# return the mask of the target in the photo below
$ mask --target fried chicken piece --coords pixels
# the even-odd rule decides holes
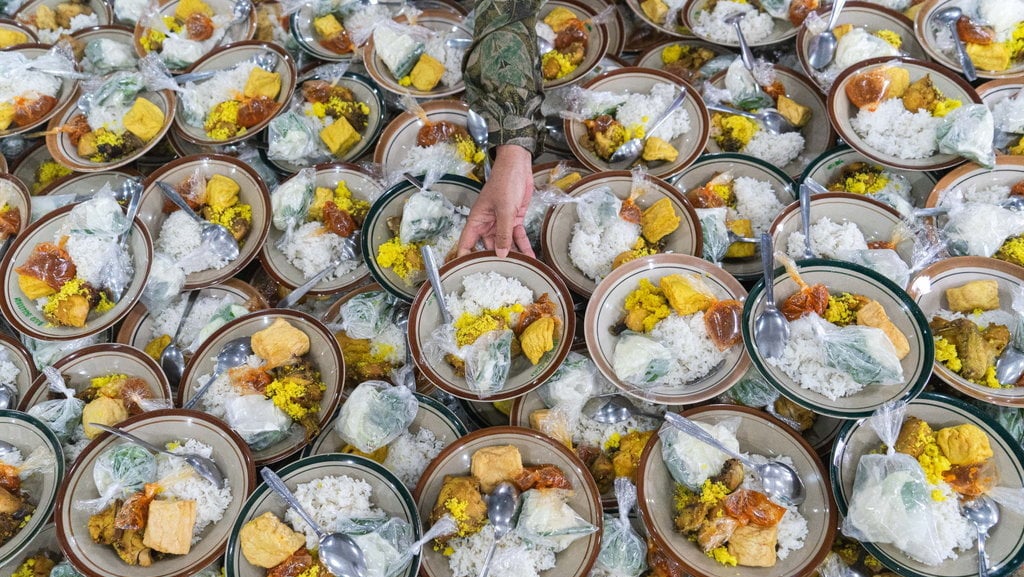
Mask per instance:
[[[118,537],[118,531],[115,526],[115,520],[121,501],[117,500],[106,508],[98,513],[91,516],[88,521],[88,529],[90,537],[95,543],[107,545],[111,545]]]
[[[697,542],[703,551],[707,552],[723,545],[729,541],[736,529],[740,527],[740,521],[725,513],[721,505],[717,506],[709,513],[705,523],[701,526],[697,533]]]
[[[524,467],[511,481],[521,493],[531,489],[563,489],[572,490],[572,485],[565,473],[555,465],[551,464]]]
[[[910,112],[917,112],[921,110],[930,110],[933,105],[942,98],[931,79],[928,73],[925,76],[910,84],[902,97],[904,108]]]
[[[720,472],[711,479],[712,483],[722,483],[730,493],[736,490],[742,483],[744,479],[744,469],[742,463],[736,459],[731,458],[726,460]]]
[[[803,432],[809,430],[814,424],[816,417],[814,412],[802,407],[780,395],[775,401],[773,407],[778,416],[793,422],[797,427],[798,431]]]
[[[683,534],[687,534],[698,531],[705,522],[713,507],[707,502],[696,501],[687,505],[675,516],[674,521],[675,528]]]

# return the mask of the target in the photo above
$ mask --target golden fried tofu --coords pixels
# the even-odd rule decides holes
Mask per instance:
[[[55,324],[62,326],[81,328],[85,326],[90,308],[88,300],[84,295],[75,294],[66,297],[57,303],[56,307],[52,312],[52,317],[47,319]]]
[[[648,137],[645,141],[641,157],[644,161],[651,162],[657,161],[674,162],[678,157],[678,150],[670,143],[658,137]]]
[[[573,171],[551,182],[550,185],[564,191],[577,182],[582,179],[582,175],[578,172]]]
[[[483,493],[490,493],[500,483],[504,481],[511,481],[523,468],[521,455],[517,447],[513,445],[486,447],[478,450],[471,456],[471,474],[480,482]]]
[[[91,131],[82,135],[79,139],[76,149],[78,155],[84,158],[87,158],[98,153],[98,140],[95,131]]]
[[[13,104],[9,102],[0,103],[0,130],[6,130],[11,124],[13,122],[15,110]]]
[[[969,313],[979,309],[983,311],[999,309],[1000,305],[998,290],[998,282],[994,280],[978,280],[969,282],[959,287],[951,288],[946,290],[946,296],[949,310],[956,312]]]
[[[927,446],[931,441],[934,435],[933,431],[928,423],[916,417],[908,416],[902,425],[894,447],[894,450],[900,453],[906,454],[916,458],[922,454]]]
[[[734,242],[729,245],[725,254],[725,258],[748,258],[753,257],[756,253],[756,246],[754,243],[740,242]],[[735,234],[739,236],[749,238],[753,236],[752,222],[748,219],[739,219],[726,222],[726,227]]]
[[[266,361],[266,367],[270,369],[282,366],[307,353],[310,349],[310,341],[308,336],[302,331],[294,327],[284,319],[278,317],[271,326],[253,334],[251,338],[251,344],[254,353]]]
[[[780,114],[796,127],[803,127],[809,122],[812,116],[812,110],[808,107],[800,104],[784,95],[780,95],[777,101],[777,108]]]
[[[122,400],[100,395],[84,406],[82,413],[82,420],[85,436],[91,440],[104,432],[91,424],[100,424],[110,426],[116,425],[127,419],[129,415]]]
[[[320,131],[320,137],[333,154],[341,156],[345,154],[357,143],[361,140],[361,136],[351,125],[345,117],[337,117],[333,123]]]
[[[264,96],[270,99],[276,99],[281,89],[282,82],[280,73],[265,70],[259,67],[255,67],[250,73],[246,82],[243,93],[248,98],[255,98],[259,96]]]
[[[29,275],[18,273],[18,280],[19,288],[29,300],[34,300],[48,296],[58,292],[44,281]]]
[[[638,467],[641,454],[647,443],[655,431],[651,430],[649,431],[632,431],[620,438],[618,450],[612,458],[613,470],[616,477],[624,477],[633,478]]]
[[[716,300],[708,286],[699,276],[691,275],[672,274],[664,277],[659,281],[659,285],[670,305],[678,315],[684,316],[707,310]]]
[[[240,186],[232,179],[224,175],[216,174],[206,182],[206,203],[208,207],[216,211],[222,211],[233,206],[238,203],[239,198]]]
[[[90,15],[94,12],[88,4],[83,4],[66,2],[56,5],[56,22],[59,28],[72,29],[71,20],[75,17],[81,15]]]
[[[191,548],[193,530],[196,519],[196,500],[180,500],[176,501],[162,500],[155,500],[149,504],[148,517],[142,543],[147,547],[156,551],[170,554],[181,555],[188,554]]]
[[[315,18],[313,24],[314,30],[320,38],[330,38],[344,30],[342,25],[333,14],[328,14],[324,16]]]
[[[7,48],[16,45],[26,43],[28,42],[28,36],[24,33],[17,30],[12,30],[4,29],[0,31],[0,49]]]
[[[566,8],[559,6],[551,10],[543,20],[543,22],[552,28],[556,33],[560,31],[570,23],[579,18],[572,11]]]
[[[1011,50],[1009,44],[1005,42],[999,42],[986,45],[971,43],[966,43],[965,48],[969,57],[974,65],[979,69],[993,71],[1002,71],[1009,68],[1011,61]]]
[[[877,328],[883,331],[888,339],[894,346],[897,356],[901,360],[909,354],[910,346],[907,338],[888,317],[884,308],[879,302],[872,300],[857,310],[856,317],[856,324]]]
[[[994,453],[990,446],[990,442],[986,433],[974,424],[968,423],[956,426],[943,428],[936,432],[936,444],[952,465],[963,465],[980,463],[992,457]]]
[[[660,199],[642,212],[641,219],[641,233],[645,239],[651,243],[657,243],[666,236],[678,229],[681,219],[668,197]]]
[[[159,132],[165,122],[165,115],[159,107],[145,98],[139,97],[135,101],[125,116],[123,121],[126,129],[144,142],[152,140]]]
[[[258,567],[271,568],[276,566],[288,558],[297,550],[304,546],[306,541],[304,534],[294,531],[284,523],[273,513],[268,511],[246,523],[241,529],[239,534],[241,550],[243,555],[249,563]]]
[[[845,91],[851,103],[861,109],[874,110],[885,100],[902,96],[910,84],[909,70],[898,66],[884,66],[855,74],[849,80],[845,87]]]
[[[520,336],[520,345],[523,353],[530,361],[534,365],[538,364],[545,353],[554,349],[554,336],[556,325],[555,319],[551,317],[543,317],[528,325]]]
[[[659,23],[663,23],[666,19],[669,8],[667,4],[661,0],[645,0],[639,4],[644,13],[653,21]]]
[[[411,82],[413,87],[420,91],[426,92],[434,89],[440,81],[445,71],[444,64],[436,59],[425,53],[420,56],[420,57],[410,73]]]
[[[737,559],[737,565],[751,567],[773,567],[776,562],[776,549],[778,534],[778,526],[774,525],[770,527],[760,527],[752,523],[737,527],[730,537],[727,546],[728,552]]]
[[[540,409],[530,413],[529,420],[531,428],[540,431],[558,441],[571,450],[573,449],[571,433],[569,430],[567,419],[564,413],[553,411],[549,409]]]

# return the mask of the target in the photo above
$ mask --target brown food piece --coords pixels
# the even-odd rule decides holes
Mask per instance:
[[[304,99],[310,102],[317,103],[326,103],[332,98],[338,98],[339,100],[352,102],[356,100],[354,93],[349,89],[343,86],[338,86],[322,80],[310,80],[302,84],[302,94]]]
[[[520,335],[530,325],[535,321],[541,318],[549,317],[556,318],[557,306],[551,299],[548,293],[543,293],[534,302],[524,307],[524,311],[520,314],[519,319],[516,325],[513,329],[515,334]]]
[[[814,412],[802,407],[780,395],[775,401],[773,407],[776,414],[781,417],[793,422],[796,426],[798,431],[803,432],[811,428],[815,422],[816,416]]]
[[[439,121],[427,123],[418,130],[416,142],[417,146],[427,147],[444,142],[451,142],[457,140],[470,140],[469,135],[465,128],[448,121]]]
[[[982,495],[998,483],[998,472],[994,463],[990,459],[977,464],[961,465],[955,465],[943,473],[943,479],[959,494],[973,497]]]
[[[792,321],[797,319],[808,313],[813,312],[823,317],[827,307],[829,294],[827,288],[821,284],[815,284],[802,289],[786,298],[779,308],[787,320]]]
[[[557,34],[554,43],[554,49],[561,51],[575,43],[585,43],[589,40],[584,23],[578,19],[574,19],[565,23],[563,28]]]
[[[705,502],[698,501],[685,506],[678,513],[674,519],[674,524],[677,530],[684,534],[687,534],[698,531],[705,522],[713,506]]]
[[[932,429],[928,423],[914,416],[907,417],[902,425],[894,447],[895,451],[917,458],[923,453],[930,440],[934,439]]]
[[[778,533],[778,526],[764,527],[751,524],[739,527],[734,532],[727,545],[728,552],[735,557],[739,566],[756,567],[773,567],[776,562],[776,548]]]
[[[61,247],[52,243],[44,242],[35,246],[24,264],[14,270],[20,275],[25,275],[42,281],[52,288],[57,291],[66,283],[74,278],[76,273],[76,267],[69,254]]]
[[[715,301],[705,312],[704,320],[705,328],[711,340],[720,351],[724,351],[742,342],[742,333],[741,328],[743,304],[733,299]]]
[[[768,96],[772,98],[772,100],[777,101],[781,97],[786,95],[785,87],[780,80],[776,80],[766,86],[762,86],[762,88]]]
[[[120,501],[116,501],[100,512],[91,516],[88,521],[88,528],[90,537],[95,543],[109,545],[113,544],[118,537],[118,532],[115,526],[115,522],[117,511],[121,503]]]
[[[985,26],[973,21],[970,17],[963,15],[956,21],[956,28],[957,34],[961,41],[968,43],[983,45],[991,44],[996,41],[996,35],[993,27]]]
[[[124,403],[129,415],[133,416],[142,413],[143,409],[139,405],[139,401],[152,398],[152,393],[148,385],[143,379],[136,377],[128,377],[119,392],[119,397]]]
[[[144,491],[139,491],[128,497],[117,512],[114,523],[115,529],[128,530],[141,530],[145,528],[149,510],[149,506],[161,489],[159,485],[154,483],[149,483],[144,486]]]
[[[643,211],[634,201],[632,193],[630,197],[623,201],[619,213],[619,217],[624,221],[636,224],[640,224],[642,220]]]
[[[696,539],[698,544],[705,553],[723,545],[729,540],[736,529],[741,525],[740,521],[725,513],[721,506],[716,506],[708,515],[706,522],[700,528],[697,533]]]
[[[20,495],[2,488],[0,488],[0,514],[14,514],[22,508],[23,500]]]
[[[807,16],[818,8],[820,4],[818,0],[793,0],[790,4],[788,10],[788,18],[794,27],[800,27],[803,23]]]
[[[765,494],[755,491],[741,489],[730,494],[724,501],[724,507],[727,514],[745,524],[749,523],[762,527],[770,527],[778,524],[787,509],[770,501]]]
[[[147,567],[151,565],[154,559],[153,550],[145,545],[142,532],[140,531],[130,530],[128,531],[123,531],[118,539],[112,545],[120,558],[129,565]]]
[[[329,575],[325,567],[322,566],[318,558],[315,559],[312,555],[305,547],[301,547],[281,563],[268,570],[266,577],[296,577],[316,565],[321,565],[320,571],[311,574],[324,575]]]
[[[854,74],[844,88],[851,103],[861,109],[874,110],[886,99],[902,96],[910,83],[908,70],[898,66],[885,66]]]
[[[437,522],[440,518],[449,513],[446,503],[453,499],[466,504],[465,513],[465,520],[459,520],[460,528],[465,529],[467,534],[476,532],[487,523],[487,515],[486,506],[482,495],[479,481],[474,476],[454,476],[446,475],[434,506],[431,512],[430,519],[432,523]],[[434,541],[442,545],[454,535],[440,537]]]
[[[648,547],[647,556],[647,561],[651,572],[649,577],[686,577],[686,574],[681,566],[673,559],[668,556],[654,541],[649,538],[647,542]]]
[[[935,316],[930,324],[934,334],[941,337],[954,344],[962,366],[959,374],[969,380],[979,380],[983,378],[989,366],[994,364],[996,355],[975,323],[965,318],[960,318],[950,321]]]
[[[228,374],[230,383],[243,394],[248,391],[255,394],[264,394],[266,388],[273,380],[272,376],[262,367],[251,367],[243,364],[243,366],[232,368],[228,370]]]
[[[708,48],[695,46],[689,46],[680,56],[678,60],[664,66],[665,71],[679,76],[688,82],[691,82],[699,77],[699,69],[710,60],[715,57],[715,53]]]
[[[196,519],[196,501],[192,500],[167,501],[163,500],[157,500],[150,503],[143,541],[144,546],[163,553],[182,555],[188,554],[191,548],[192,534]]]
[[[252,98],[243,99],[239,107],[237,118],[239,125],[245,128],[251,128],[261,123],[274,114],[279,105],[277,101],[264,95],[260,95]]]
[[[1012,338],[1012,334],[1005,325],[991,324],[981,333],[989,347],[992,353],[997,357],[1002,353]]]
[[[19,475],[19,469],[13,466],[0,463],[0,488],[16,493],[20,491],[21,481]]]
[[[22,127],[34,123],[50,112],[57,104],[57,99],[48,95],[42,95],[31,101],[21,99],[15,100],[14,113],[12,119],[12,125]]]
[[[5,240],[9,236],[18,234],[20,230],[21,217],[19,208],[12,207],[0,214],[0,240]]]
[[[346,238],[352,235],[359,226],[350,214],[346,211],[340,208],[332,201],[328,201],[323,208],[323,222],[326,229],[331,232],[339,236]]]
[[[82,114],[77,114],[70,119],[60,130],[68,136],[72,146],[78,147],[80,139],[84,135],[92,131],[88,123],[86,116]]]
[[[328,50],[337,54],[346,54],[354,51],[355,45],[347,31],[348,30],[342,29],[329,37],[319,40],[321,45]]]
[[[553,464],[546,464],[542,465],[524,467],[511,481],[521,493],[531,489],[561,489],[572,490],[572,485],[568,478],[563,471]]]
[[[941,95],[933,84],[929,74],[927,74],[909,85],[902,97],[902,101],[905,109],[911,112],[917,112],[921,110],[929,110],[935,103],[941,99]]]
[[[71,21],[75,16],[82,15],[89,15],[93,14],[93,9],[86,3],[67,2],[56,5],[56,22],[60,28],[71,29]]]
[[[722,468],[718,474],[710,480],[714,483],[722,483],[730,493],[736,490],[742,483],[744,479],[744,469],[742,463],[736,459],[730,458],[724,463]]]
[[[710,187],[701,187],[699,188],[690,190],[687,194],[687,200],[696,208],[712,208],[725,207],[726,203],[722,197],[714,193]]]
[[[612,491],[615,477],[614,472],[614,465],[611,459],[605,453],[601,452],[588,467],[598,486],[600,492],[604,494]]]
[[[1024,180],[1022,180],[1017,182],[1011,187],[1010,196],[1024,196]]]
[[[201,42],[210,38],[213,34],[215,27],[210,17],[200,12],[195,12],[188,16],[185,21],[184,26],[187,36],[189,39]]]

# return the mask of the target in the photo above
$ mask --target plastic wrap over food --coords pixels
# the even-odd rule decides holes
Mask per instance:
[[[295,175],[277,187],[271,194],[272,221],[275,228],[286,233],[282,240],[292,231],[304,222],[314,197],[316,185],[316,171],[312,168],[304,168]]]
[[[360,519],[341,518],[333,530],[350,536],[362,552],[366,567],[362,577],[394,577],[402,572],[408,565],[410,558],[404,553],[412,546],[413,530],[410,524],[404,520],[396,517]]]
[[[76,507],[94,513],[101,511],[116,499],[121,499],[131,494],[142,490],[145,484],[155,482],[157,473],[157,459],[148,451],[137,445],[126,443],[108,449],[99,455],[95,463],[92,474],[96,489],[101,495],[95,499],[75,501]]]
[[[482,397],[491,396],[501,391],[507,381],[511,367],[511,348],[513,336],[512,330],[505,329],[487,332],[471,344],[461,348],[460,353],[465,362],[465,377],[467,385],[475,392]]]
[[[668,373],[674,358],[671,352],[662,344],[656,340],[632,331],[626,331],[621,333],[613,351],[612,365],[617,377],[626,382],[641,387],[653,386]]]
[[[814,331],[819,335],[825,355],[826,364],[846,373],[859,384],[896,385],[903,383],[903,370],[894,346],[882,330],[874,327],[858,325],[838,327],[815,315],[809,315],[810,321],[815,323]]]
[[[242,395],[231,399],[225,405],[225,420],[232,429],[241,436],[253,451],[260,451],[276,444],[288,436],[292,422],[291,418],[275,405],[273,401],[261,395]]]
[[[561,111],[560,116],[567,119],[581,121],[592,118],[602,114],[611,114],[628,99],[629,94],[617,92],[592,90],[582,88],[574,85],[565,94],[564,99],[566,106],[565,110]]]
[[[456,207],[443,195],[439,192],[428,190],[420,190],[410,195],[403,208],[399,235],[401,243],[406,244],[421,242],[432,241],[448,231],[455,223]]]
[[[37,418],[49,427],[63,443],[68,443],[72,438],[76,429],[81,422],[85,402],[77,398],[75,390],[67,386],[63,378],[56,369],[48,366],[42,370],[46,378],[49,391],[53,394],[64,397],[38,403],[27,411],[29,415]]]
[[[703,259],[717,263],[722,262],[731,243],[729,238],[727,224],[727,214],[728,210],[725,206],[716,208],[701,208],[695,209],[701,226],[703,245]]]
[[[365,453],[372,453],[388,444],[406,431],[415,418],[419,408],[419,403],[411,390],[402,386],[395,386],[383,381],[371,380],[359,384],[351,393],[342,407],[335,425],[335,430],[341,439]]]
[[[844,249],[837,252],[837,257],[841,260],[860,265],[870,269],[889,279],[902,288],[908,285],[911,272],[910,267],[894,249],[864,249],[854,250]]]
[[[383,291],[367,291],[354,296],[342,305],[339,310],[340,326],[351,339],[371,339],[379,335],[392,323],[397,303],[394,297]]]
[[[727,400],[752,408],[764,408],[772,405],[779,396],[778,392],[755,367],[750,367],[740,380],[723,395]]]
[[[590,358],[574,351],[570,351],[563,362],[551,377],[538,388],[537,392],[545,406],[551,409],[558,407],[564,407],[580,409],[597,391],[597,381],[601,378],[596,366]]]
[[[946,239],[949,252],[955,256],[993,256],[1008,238],[1024,233],[1024,213],[1008,209],[998,205],[979,202],[953,202],[947,217],[947,221],[942,231]]]
[[[551,548],[557,553],[566,549],[576,540],[595,532],[599,529],[585,520],[566,502],[567,494],[563,489],[531,489],[520,495],[521,506],[516,533],[526,541],[537,546]]]
[[[718,473],[729,456],[722,452],[693,438],[676,428],[666,425],[660,430],[659,435],[662,442],[662,457],[669,472],[675,481],[695,491],[699,491],[704,480]],[[697,424],[727,447],[739,453],[739,445],[736,434],[741,424],[740,418],[725,418],[714,424],[697,422]]]
[[[989,108],[983,104],[969,104],[957,108],[948,113],[943,119],[937,130],[937,145],[940,153],[957,154],[990,169],[995,166],[995,151],[993,146],[994,122]]]
[[[955,553],[951,550],[946,550],[940,545],[938,525],[942,520],[936,512],[930,486],[918,461],[909,455],[896,452],[894,447],[906,413],[906,402],[889,402],[875,411],[868,421],[888,450],[885,454],[866,454],[861,456],[857,466],[856,475],[848,513],[842,524],[842,534],[859,541],[893,545],[908,555],[927,565],[935,565]]]
[[[313,163],[326,159],[326,155],[320,153],[317,141],[319,137],[309,125],[304,121],[302,113],[294,109],[290,109],[270,121],[267,131],[268,137],[268,145],[267,156],[271,159],[296,164],[307,162]]]
[[[151,263],[150,272],[140,300],[148,310],[160,310],[169,304],[182,290],[186,280],[186,276],[182,268],[177,265],[172,258],[161,252],[155,252]]]
[[[181,87],[174,80],[166,65],[157,53],[152,52],[137,61],[138,72],[146,89],[153,91],[165,90],[180,91]]]
[[[612,575],[619,577],[639,577],[647,568],[647,546],[645,540],[636,532],[630,521],[629,514],[636,503],[636,488],[628,478],[620,477],[614,480],[614,488],[618,509],[618,516],[605,514],[601,546],[597,561],[598,566]]]
[[[1013,292],[1011,304],[1011,309],[1014,315],[1015,321],[1012,331],[1011,345],[1020,351],[1024,351],[1024,285],[1018,285]]]
[[[752,73],[746,69],[741,59],[737,59],[732,62],[727,70],[724,81],[725,87],[729,94],[728,100],[737,108],[745,110],[751,110],[774,107],[775,103],[769,95],[765,93],[758,81]],[[755,67],[755,72],[759,70]]]

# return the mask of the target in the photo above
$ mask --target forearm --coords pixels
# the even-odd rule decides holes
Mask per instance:
[[[539,109],[543,98],[535,26],[540,0],[482,0],[476,5],[477,14],[473,45],[469,49],[465,63],[466,98],[470,106],[483,115],[488,122],[491,134],[490,142],[499,145],[515,145],[532,152],[536,150],[541,124]]]

